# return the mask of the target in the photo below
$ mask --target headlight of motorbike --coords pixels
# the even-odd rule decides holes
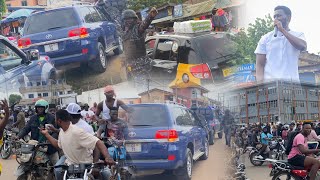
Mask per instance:
[[[32,157],[32,153],[28,154],[21,154],[19,157],[20,161],[25,163],[30,161],[31,157]]]

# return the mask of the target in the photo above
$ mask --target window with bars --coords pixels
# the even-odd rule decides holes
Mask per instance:
[[[310,103],[311,107],[316,108],[318,107],[318,102],[312,102]]]

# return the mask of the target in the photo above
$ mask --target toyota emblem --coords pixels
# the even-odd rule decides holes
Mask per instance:
[[[47,34],[46,37],[46,39],[51,39],[53,37],[52,34]]]
[[[136,135],[136,133],[135,132],[131,132],[127,135],[129,135],[129,137],[135,137]]]

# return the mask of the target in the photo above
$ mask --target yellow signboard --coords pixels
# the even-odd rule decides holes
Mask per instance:
[[[238,67],[229,67],[231,68],[227,68],[222,70],[223,72],[223,76],[226,77],[233,75],[236,71],[236,68]]]

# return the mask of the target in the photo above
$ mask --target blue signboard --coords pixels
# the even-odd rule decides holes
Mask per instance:
[[[255,64],[243,64],[237,68],[237,72],[246,71],[254,71],[255,69]]]
[[[140,11],[141,14],[142,20],[143,21],[144,21],[148,15],[148,12],[149,8],[146,8]]]
[[[183,5],[181,4],[174,6],[174,11],[173,16],[175,17],[179,17],[183,16]]]

